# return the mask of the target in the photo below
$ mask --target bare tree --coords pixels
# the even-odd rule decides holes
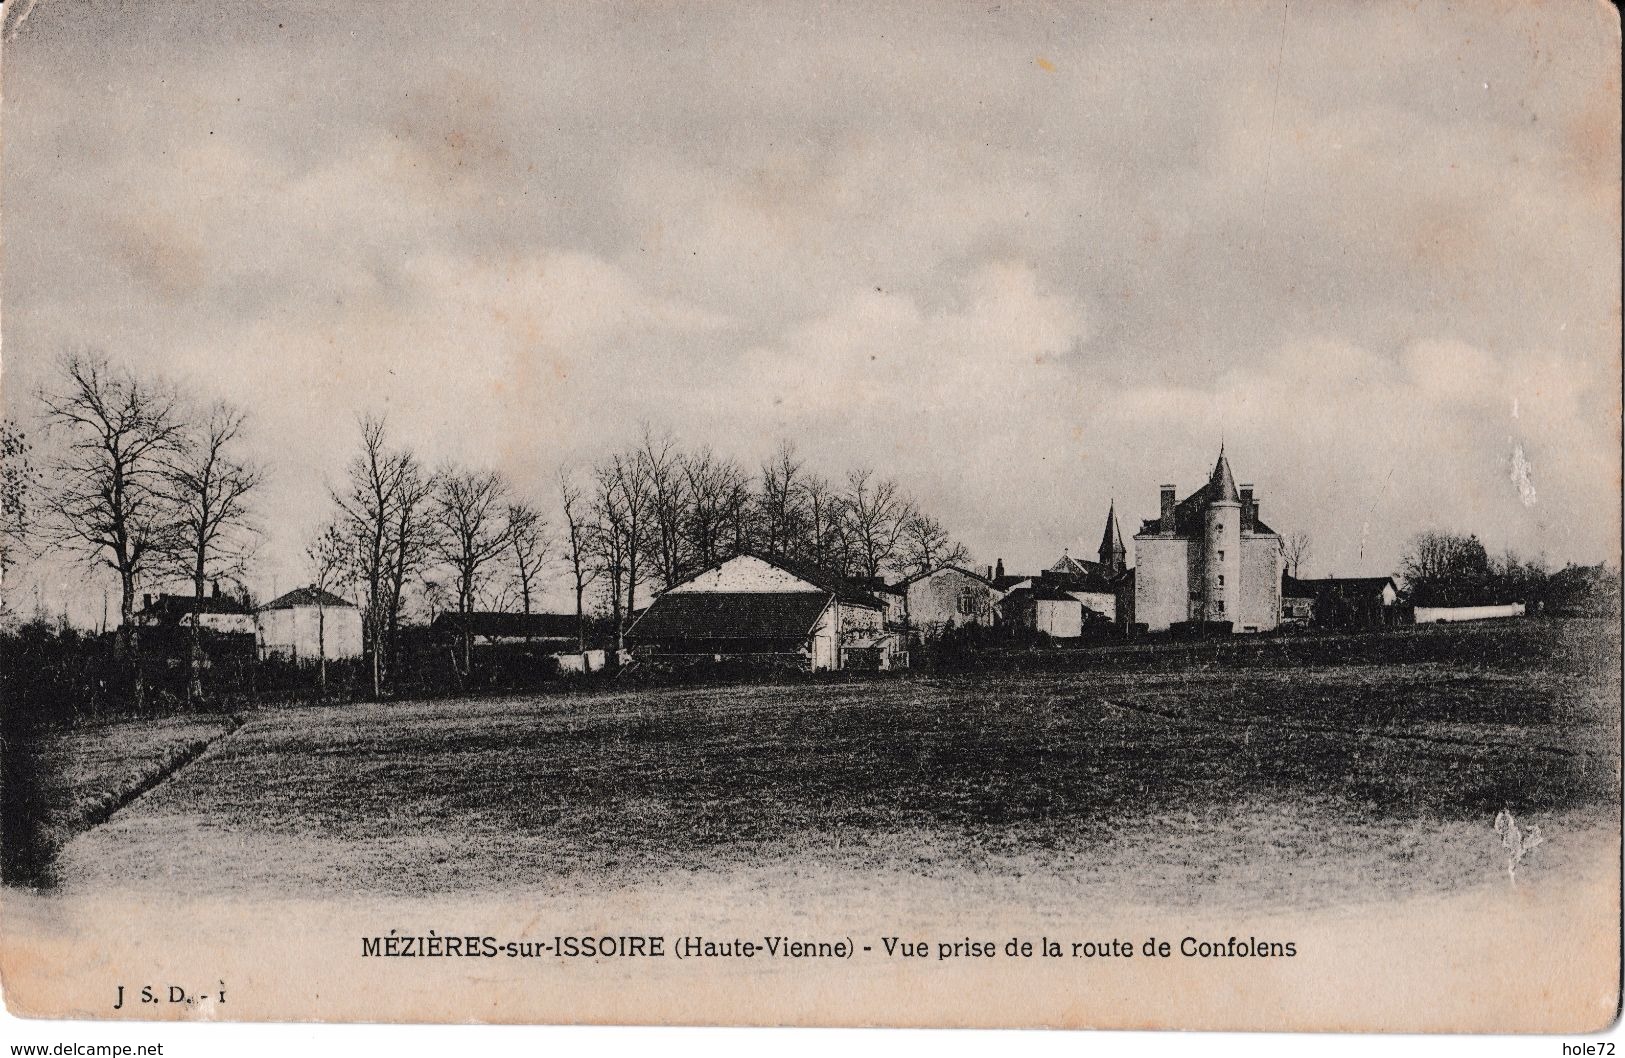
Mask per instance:
[[[194,606],[191,622],[189,701],[202,700],[203,650],[201,636],[202,613],[207,586],[211,579],[241,576],[253,542],[253,530],[249,522],[249,495],[263,482],[263,471],[240,454],[246,415],[239,409],[222,401],[211,406],[200,421],[183,430],[166,470],[167,483],[175,504],[182,546],[178,559],[179,570],[193,584]]]
[[[963,544],[951,540],[945,528],[933,517],[915,511],[904,522],[902,529],[899,560],[903,572],[910,575],[925,573],[944,565],[963,564],[968,561],[969,555]]]
[[[449,468],[438,474],[438,485],[433,494],[433,516],[438,528],[436,554],[453,571],[453,586],[461,619],[462,676],[470,675],[472,634],[470,617],[488,565],[509,550],[511,543],[507,517],[509,488],[503,477],[495,471],[477,471]]]
[[[438,476],[427,471],[412,451],[403,449],[395,453],[392,462],[395,485],[390,534],[388,540],[390,571],[388,583],[386,644],[391,668],[398,662],[401,620],[406,606],[406,588],[434,561],[441,538],[441,527],[433,515],[433,500],[439,481]]]
[[[548,522],[532,507],[525,503],[510,504],[507,513],[507,532],[513,565],[513,583],[518,591],[522,612],[528,615],[532,612],[533,597],[540,585],[542,575],[549,561]]]
[[[354,563],[354,574],[365,591],[364,615],[373,697],[381,697],[383,679],[383,640],[389,620],[385,612],[388,606],[393,558],[391,545],[399,472],[394,458],[388,449],[384,419],[365,415],[360,421],[362,449],[348,464],[344,486],[332,494],[340,513],[339,524],[352,543],[348,551]]]
[[[875,578],[896,564],[905,527],[914,513],[914,509],[893,479],[876,479],[871,469],[862,468],[849,472],[843,504],[856,572],[866,578]]]
[[[682,580],[685,569],[684,529],[688,516],[683,457],[675,449],[675,444],[668,433],[657,437],[645,423],[637,457],[647,496],[651,562],[663,588],[668,590]]]
[[[32,552],[36,534],[34,505],[39,489],[40,479],[32,457],[32,447],[25,434],[14,422],[0,422],[0,610],[5,607],[4,581],[21,557]]]
[[[176,510],[168,489],[165,469],[180,444],[182,429],[176,393],[165,384],[148,381],[110,363],[103,354],[73,354],[61,360],[59,386],[40,394],[50,425],[66,433],[64,452],[52,467],[56,487],[48,503],[51,539],[57,544],[115,572],[120,580],[120,645],[133,667],[133,690],[137,708],[144,706],[145,688],[140,659],[140,639],[134,616],[135,593],[141,578],[176,554],[179,537]]]
[[[716,564],[731,548],[737,552],[732,524],[735,499],[734,486],[741,474],[737,464],[719,458],[707,447],[686,457],[682,466],[685,488],[687,516],[685,535],[695,568],[704,569]]]
[[[1311,551],[1311,539],[1307,531],[1297,530],[1281,538],[1279,546],[1289,574],[1294,578],[1299,578],[1302,565]]]
[[[585,651],[584,608],[584,596],[586,590],[598,575],[592,560],[592,526],[580,488],[564,468],[559,471],[560,498],[565,520],[567,559],[575,601],[577,628],[578,650]]]
[[[804,514],[803,465],[791,441],[783,440],[779,445],[772,458],[763,464],[758,500],[760,541],[770,552],[793,553],[804,531]]]
[[[328,680],[325,633],[325,600],[328,594],[347,582],[355,566],[352,550],[355,542],[336,521],[325,526],[307,546],[306,557],[316,595],[318,618],[318,653],[320,686],[325,693]]]
[[[807,475],[803,485],[806,515],[805,528],[800,540],[790,548],[791,554],[828,573],[844,575],[849,564],[844,501],[827,480],[817,475]]]
[[[624,649],[624,636],[628,616],[635,610],[637,591],[643,577],[641,544],[646,527],[648,503],[648,487],[641,460],[633,456],[617,454],[595,468],[594,539],[598,569],[607,589],[611,617],[616,629],[617,649]]]

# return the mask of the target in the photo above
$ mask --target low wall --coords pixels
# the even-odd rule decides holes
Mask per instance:
[[[1523,616],[1525,612],[1525,605],[1520,603],[1497,605],[1453,607],[1423,607],[1419,606],[1415,608],[1415,622],[1419,624],[1441,622],[1460,622]]]

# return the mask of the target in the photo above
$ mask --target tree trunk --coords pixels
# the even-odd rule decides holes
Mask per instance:
[[[194,570],[194,607],[190,640],[190,668],[188,686],[188,700],[195,708],[203,699],[202,671],[203,667],[203,651],[201,635],[201,618],[205,595],[205,568],[200,558]]]
[[[575,594],[578,638],[578,651],[585,653],[584,615],[583,602],[584,587],[578,576],[576,584]]]
[[[125,574],[121,576],[121,624],[119,637],[126,660],[131,665],[133,707],[138,714],[144,710],[145,700],[144,672],[141,664],[139,631],[135,623],[135,584],[132,576]]]
[[[319,667],[319,685],[324,700],[327,688],[327,668],[325,650],[325,607],[318,598],[318,645]]]

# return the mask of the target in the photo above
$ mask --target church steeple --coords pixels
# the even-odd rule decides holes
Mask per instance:
[[[1115,501],[1113,500],[1109,509],[1105,528],[1099,550],[1099,562],[1113,574],[1121,572],[1126,568],[1126,546],[1123,541],[1122,532],[1115,513]]]
[[[1240,503],[1240,496],[1222,444],[1221,449],[1210,480],[1211,491],[1208,503]]]

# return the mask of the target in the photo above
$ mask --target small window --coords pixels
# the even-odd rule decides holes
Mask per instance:
[[[1225,612],[1225,605],[1223,600],[1217,600],[1215,604],[1216,610],[1217,613],[1222,614]]]
[[[1225,557],[1225,553],[1222,549],[1217,551],[1217,559],[1219,562],[1223,562]]]
[[[1224,575],[1220,574],[1217,578],[1217,583],[1219,587],[1223,587],[1225,584],[1225,580]]]

